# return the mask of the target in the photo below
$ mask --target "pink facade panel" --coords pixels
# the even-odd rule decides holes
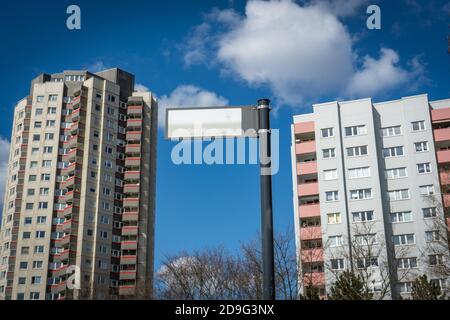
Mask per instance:
[[[440,150],[438,151],[437,152],[437,157],[438,163],[449,163],[450,161],[450,150]]]
[[[444,203],[444,207],[450,207],[450,194],[444,194],[443,197]]]
[[[313,249],[310,249],[302,250],[301,257],[303,263],[322,262],[323,260],[323,248],[317,248]]]
[[[432,119],[433,122],[438,121],[450,120],[450,106],[447,108],[435,109],[431,111],[431,115]]]
[[[312,121],[308,122],[294,123],[294,130],[295,134],[310,133],[314,132],[315,130],[314,122]]]
[[[303,277],[303,283],[306,285],[311,284],[314,286],[321,286],[325,285],[325,274],[322,272],[318,273],[306,273]]]
[[[441,185],[446,185],[450,184],[450,172],[442,172],[441,171],[440,176]]]
[[[318,227],[309,227],[301,228],[300,233],[300,239],[303,240],[308,240],[321,239],[322,237],[322,231],[320,226],[316,226]]]
[[[311,161],[309,162],[305,162],[297,163],[297,174],[300,175],[317,174],[317,162],[315,161]]]
[[[315,141],[306,141],[308,142],[296,143],[296,154],[302,154],[315,153],[316,151],[316,146]]]
[[[298,195],[301,196],[307,196],[318,195],[319,193],[319,187],[318,183],[305,183],[307,184],[302,184],[298,185]]]
[[[300,205],[299,208],[299,212],[300,218],[303,218],[316,217],[320,216],[320,204],[309,204],[307,205]]]
[[[438,142],[450,140],[450,128],[444,128],[442,129],[435,129],[434,132],[435,141]]]

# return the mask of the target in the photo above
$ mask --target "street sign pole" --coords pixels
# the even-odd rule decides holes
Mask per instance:
[[[270,108],[270,99],[259,99],[257,104],[259,124],[258,129],[260,163],[260,175],[261,219],[262,252],[263,274],[263,300],[275,300],[274,242],[273,229],[272,187],[271,164],[271,153]]]

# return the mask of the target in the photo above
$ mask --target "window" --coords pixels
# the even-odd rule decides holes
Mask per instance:
[[[324,180],[333,180],[338,178],[337,171],[337,169],[331,169],[329,170],[324,170]]]
[[[44,100],[44,96],[37,96],[36,98],[36,102],[43,102]]]
[[[347,148],[347,156],[350,157],[354,157],[363,156],[368,154],[368,147],[366,146],[356,146],[358,147],[353,147]]]
[[[41,128],[42,126],[42,122],[40,121],[35,121],[34,124],[34,128]]]
[[[426,195],[425,196],[436,194],[435,193],[434,185],[424,185],[419,187],[421,196],[422,195]]]
[[[51,175],[49,174],[42,174],[41,176],[41,180],[44,181],[50,181],[51,177]]]
[[[339,196],[338,191],[329,191],[325,193],[325,197],[327,202],[336,201],[338,201],[339,200]]]
[[[360,269],[366,269],[370,267],[378,267],[379,265],[378,257],[365,257],[363,258],[358,258],[356,262],[357,262],[357,268]]]
[[[411,293],[412,287],[412,283],[410,282],[399,282],[398,284],[398,288],[400,293]]]
[[[105,231],[100,231],[100,237],[103,239],[108,239],[108,233]]]
[[[58,95],[49,95],[49,101],[57,101]]]
[[[437,230],[434,230],[430,231],[426,231],[425,233],[426,241],[431,242],[435,241],[439,241],[440,239],[439,231]]]
[[[42,283],[42,279],[41,276],[33,276],[31,279],[31,284],[40,284]]]
[[[40,141],[40,134],[34,134],[33,137],[33,141]]]
[[[330,148],[328,149],[324,149],[322,150],[323,154],[323,158],[325,159],[334,158],[336,157],[335,148]]]
[[[47,120],[46,125],[48,127],[54,127],[56,125],[56,121],[54,120]]]
[[[53,147],[51,146],[44,146],[44,153],[52,153],[53,151]]]
[[[396,146],[398,147],[383,148],[382,151],[383,157],[386,158],[402,156],[404,155],[404,150],[403,146]]]
[[[338,259],[332,259],[330,260],[331,264],[331,269],[334,270],[344,270],[345,268],[345,266],[344,259],[340,258]]]
[[[42,224],[46,223],[47,217],[45,216],[38,216],[37,218],[37,222],[38,224]]]
[[[21,285],[25,285],[26,283],[26,278],[24,277],[19,277],[18,279],[18,283]]]
[[[40,193],[41,197],[43,195],[49,195],[49,188],[40,188]]]
[[[372,193],[370,188],[366,189],[352,190],[350,192],[350,196],[351,200],[355,200],[370,199],[372,198]]]
[[[349,179],[353,179],[360,178],[370,177],[371,173],[370,171],[370,167],[361,167],[359,168],[353,168],[348,170],[349,175]]]
[[[387,180],[396,179],[407,177],[407,171],[406,167],[401,167],[403,168],[397,168],[389,169],[385,170],[385,177]]]
[[[428,142],[424,141],[426,142],[420,142],[414,143],[416,153],[417,152],[424,152],[429,151]]]
[[[39,246],[35,246],[34,249],[34,253],[44,253],[44,246],[40,245]]]
[[[428,256],[429,258],[429,264],[434,266],[439,265],[443,265],[443,255],[441,254],[433,254]]]
[[[412,212],[410,211],[405,211],[401,212],[394,212],[390,214],[391,218],[391,222],[394,223],[408,222],[412,221]]]
[[[56,107],[48,107],[47,112],[49,114],[56,114],[57,110]]]
[[[429,218],[436,217],[437,215],[437,208],[435,207],[430,207],[428,208],[422,208],[423,217],[425,218]]]
[[[109,160],[105,160],[104,164],[106,168],[112,168],[112,162]]]
[[[54,133],[46,133],[45,136],[45,140],[54,140]]]
[[[26,210],[32,210],[34,205],[33,203],[26,203]]]
[[[29,225],[32,224],[32,217],[25,217],[24,222],[25,225]]]
[[[411,245],[415,244],[415,235],[413,234],[403,234],[399,235],[393,235],[394,245],[398,246],[403,245]]]
[[[422,174],[431,173],[431,164],[429,163],[419,163],[421,164],[417,164],[417,166],[418,174]]]
[[[401,134],[401,126],[394,126],[390,127],[382,128],[381,131],[382,137],[387,137],[396,136]]]
[[[36,238],[45,238],[45,231],[36,231]]]
[[[371,234],[355,235],[355,243],[358,245],[372,245],[377,243],[377,241],[376,234],[372,233]]]
[[[105,153],[109,154],[113,154],[113,148],[108,146],[106,146],[105,149]]]
[[[32,156],[34,154],[35,154],[39,152],[39,148],[33,147],[31,151]]]
[[[446,283],[447,279],[430,279],[430,283],[435,286],[441,289],[442,290],[444,290],[446,287]]]
[[[28,263],[26,262],[20,262],[20,269],[27,269],[28,265]]]
[[[367,134],[367,130],[366,125],[359,125],[357,126],[346,127],[345,130],[345,134],[347,137],[351,136],[355,136],[360,135]]]
[[[30,168],[33,169],[37,168],[38,164],[37,161],[31,161],[30,164]]]
[[[45,168],[51,168],[52,161],[50,160],[43,160],[42,163],[42,167]]]
[[[104,215],[102,215],[101,218],[101,223],[104,224],[109,224],[109,217]]]
[[[39,292],[30,292],[30,300],[39,300],[40,294]]]
[[[334,135],[334,128],[324,128],[326,129],[321,129],[321,133],[323,138],[333,137]]]
[[[409,257],[407,258],[402,258],[398,259],[398,263],[397,268],[400,269],[405,269],[416,268],[417,266],[417,258],[415,257]]]
[[[111,189],[104,187],[103,190],[103,194],[108,196],[111,195]]]
[[[353,222],[358,222],[373,221],[374,219],[374,211],[362,211],[358,212],[353,212],[352,214]]]
[[[405,200],[410,198],[410,196],[409,189],[400,189],[402,190],[398,190],[388,191],[388,196],[390,201]]]
[[[335,247],[342,246],[343,244],[342,236],[338,235],[340,236],[330,236],[328,239],[330,246],[331,247]]]
[[[425,130],[425,121],[414,121],[416,122],[412,122],[412,130],[415,131],[421,131]]]
[[[115,102],[116,98],[116,97],[112,95],[108,95],[108,101],[111,102]]]
[[[339,213],[329,213],[328,215],[327,213],[328,223],[329,224],[340,224],[341,222],[341,214]]]

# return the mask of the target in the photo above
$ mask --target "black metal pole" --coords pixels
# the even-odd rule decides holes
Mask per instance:
[[[271,149],[270,112],[270,99],[260,99],[257,103],[259,124],[258,132],[259,144],[260,168],[261,224],[263,276],[263,300],[275,300],[275,288],[274,251],[273,228],[272,190],[271,159]]]

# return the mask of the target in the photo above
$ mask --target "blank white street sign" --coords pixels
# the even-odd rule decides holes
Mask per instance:
[[[257,112],[256,108],[250,106],[248,107],[218,107],[196,108],[175,108],[166,110],[166,138],[170,139],[189,138],[198,139],[212,137],[255,137],[257,133]]]

